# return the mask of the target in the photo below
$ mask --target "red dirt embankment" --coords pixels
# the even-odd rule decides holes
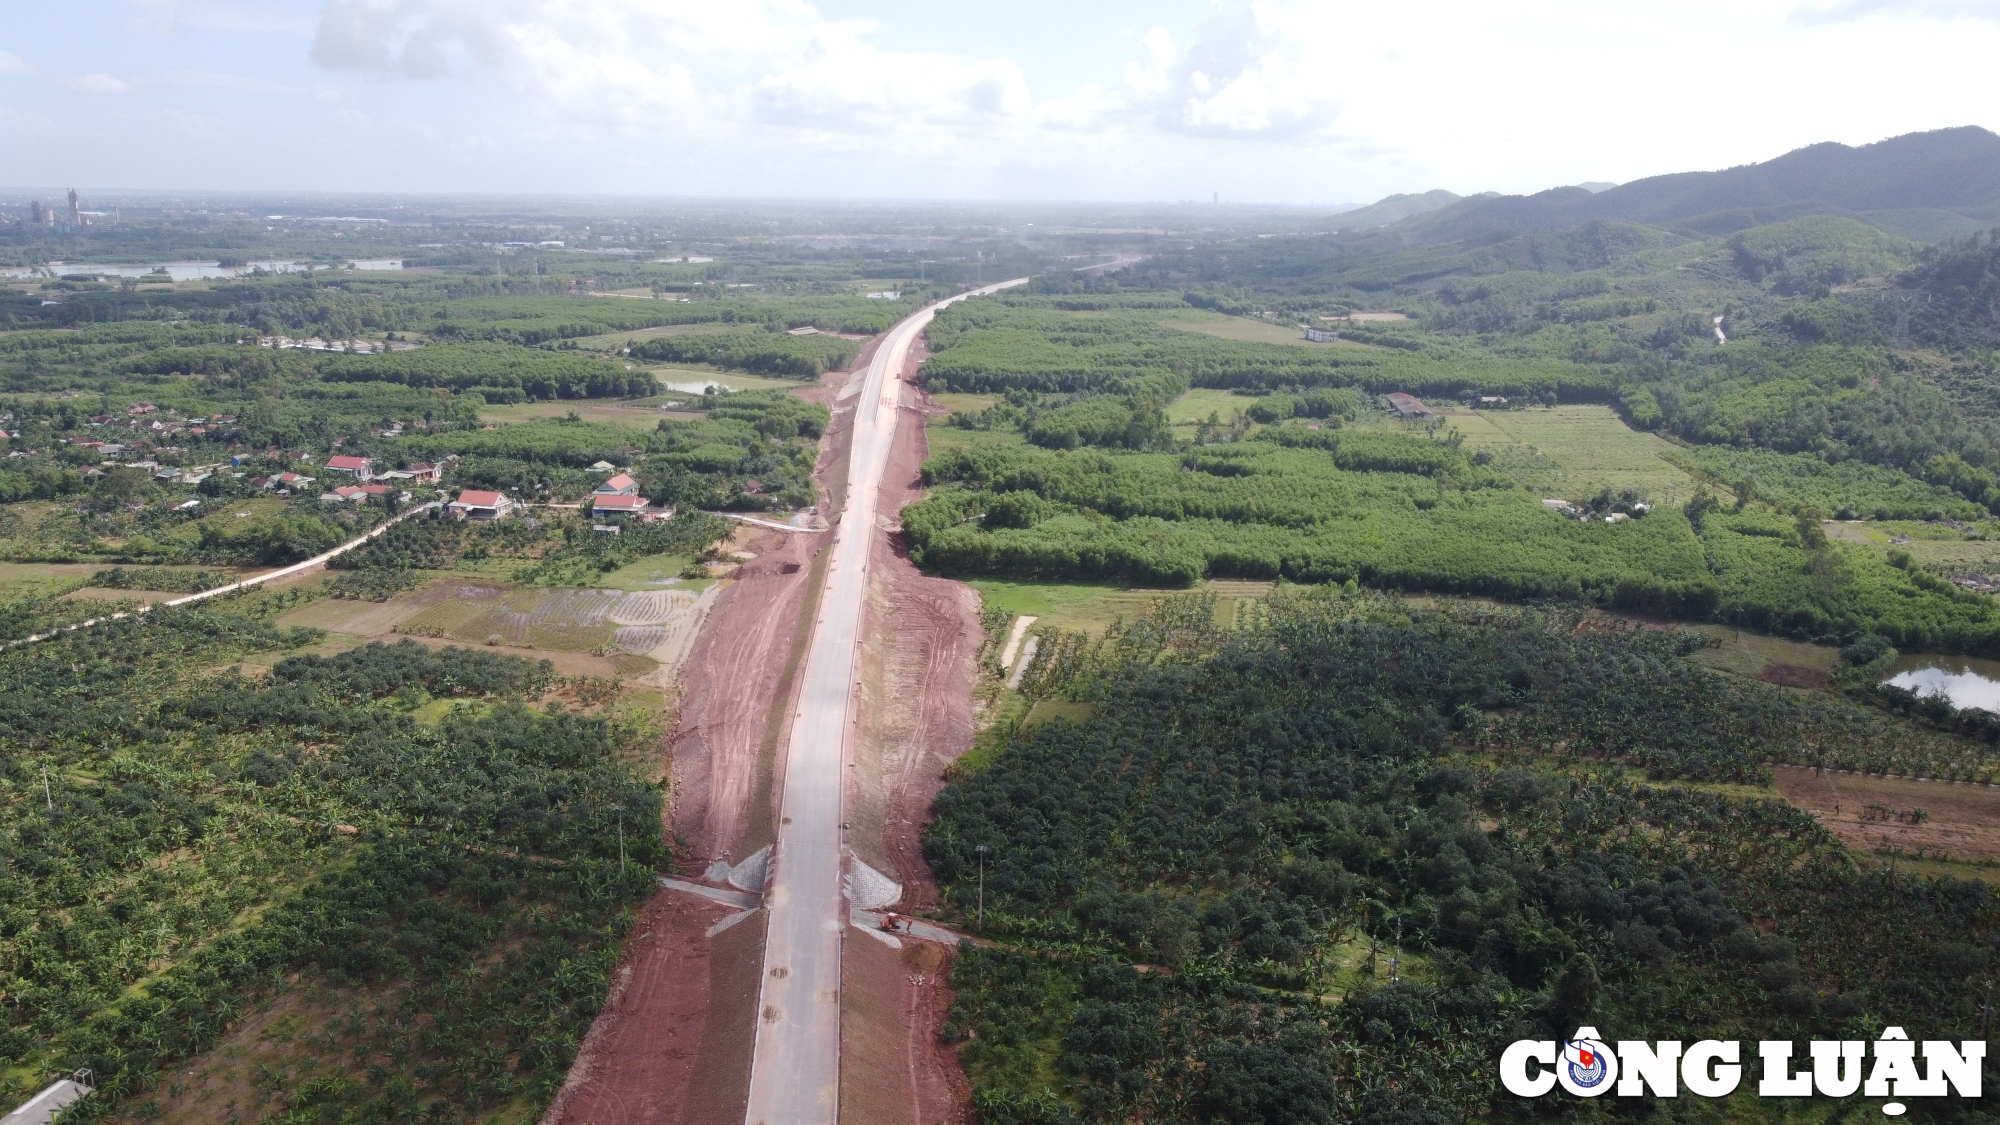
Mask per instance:
[[[754,1033],[764,920],[757,914],[711,937],[708,931],[730,908],[664,889],[648,904],[624,951],[614,986],[573,1067],[564,1090],[542,1119],[543,1125],[701,1125],[742,1119]],[[696,875],[714,859],[740,860],[770,842],[776,744],[795,692],[796,674],[811,621],[811,596],[828,536],[743,528],[733,545],[755,556],[733,571],[703,626],[682,678],[683,700],[670,741],[673,788],[666,829],[685,844],[684,867]],[[842,501],[854,399],[832,402],[847,376],[830,374],[822,385],[794,393],[811,401],[831,402],[836,412],[817,460],[822,512],[837,511]]]
[[[864,622],[862,705],[848,800],[852,846],[862,858],[904,886],[903,910],[934,905],[938,892],[921,852],[921,833],[947,766],[970,747],[975,733],[973,694],[981,635],[978,595],[959,583],[924,575],[908,560],[899,536],[879,529],[870,558],[871,581]],[[954,1054],[938,1037],[948,1002],[949,948],[909,941],[899,954],[880,943],[851,933],[844,950],[841,1120],[872,1125],[941,1125],[967,1119],[970,1091]],[[931,407],[914,385],[904,386],[895,440],[878,497],[885,521],[898,521],[901,508],[923,496],[919,473],[928,448],[924,429]],[[924,355],[914,347],[908,371],[912,377]]]

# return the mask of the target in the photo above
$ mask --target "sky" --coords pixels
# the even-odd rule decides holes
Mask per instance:
[[[566,193],[622,196],[1227,202],[1325,206],[1431,189],[1514,192],[1756,162],[1817,141],[1860,144],[1907,132],[1969,124],[1999,129],[2000,0],[1377,0],[65,0],[18,0],[0,19],[0,187],[265,191]]]

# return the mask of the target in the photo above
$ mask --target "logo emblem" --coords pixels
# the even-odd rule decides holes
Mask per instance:
[[[1597,1038],[1598,1032],[1593,1027],[1578,1028],[1576,1038],[1563,1042],[1557,1073],[1559,1083],[1570,1093],[1585,1097],[1598,1096],[1608,1091],[1617,1073],[1617,1059],[1609,1046]]]

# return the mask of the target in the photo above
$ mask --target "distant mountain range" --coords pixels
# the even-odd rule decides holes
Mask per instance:
[[[1468,197],[1440,189],[1417,194],[1392,194],[1372,204],[1344,211],[1337,215],[1338,227],[1343,230],[1354,230],[1385,226],[1416,216],[1436,211],[1468,198],[1498,198],[1497,193],[1486,193],[1480,196]]]
[[[2000,224],[2000,136],[1977,126],[1903,135],[1859,148],[1828,142],[1802,148],[1765,162],[1717,171],[1661,175],[1610,187],[1597,184],[1557,188],[1527,196],[1482,195],[1459,198],[1442,191],[1393,197],[1337,217],[1344,231],[1396,223],[1393,232],[1417,242],[1438,242],[1577,226],[1593,220],[1622,220],[1712,236],[1811,214],[1842,214],[1889,232],[1928,242],[1960,237]]]

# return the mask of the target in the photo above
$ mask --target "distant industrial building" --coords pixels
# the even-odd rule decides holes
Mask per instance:
[[[1337,330],[1307,326],[1303,329],[1305,339],[1311,342],[1330,343],[1339,341],[1339,334]]]
[[[1426,420],[1435,418],[1436,414],[1415,397],[1405,393],[1396,392],[1386,395],[1389,409],[1402,420]]]

